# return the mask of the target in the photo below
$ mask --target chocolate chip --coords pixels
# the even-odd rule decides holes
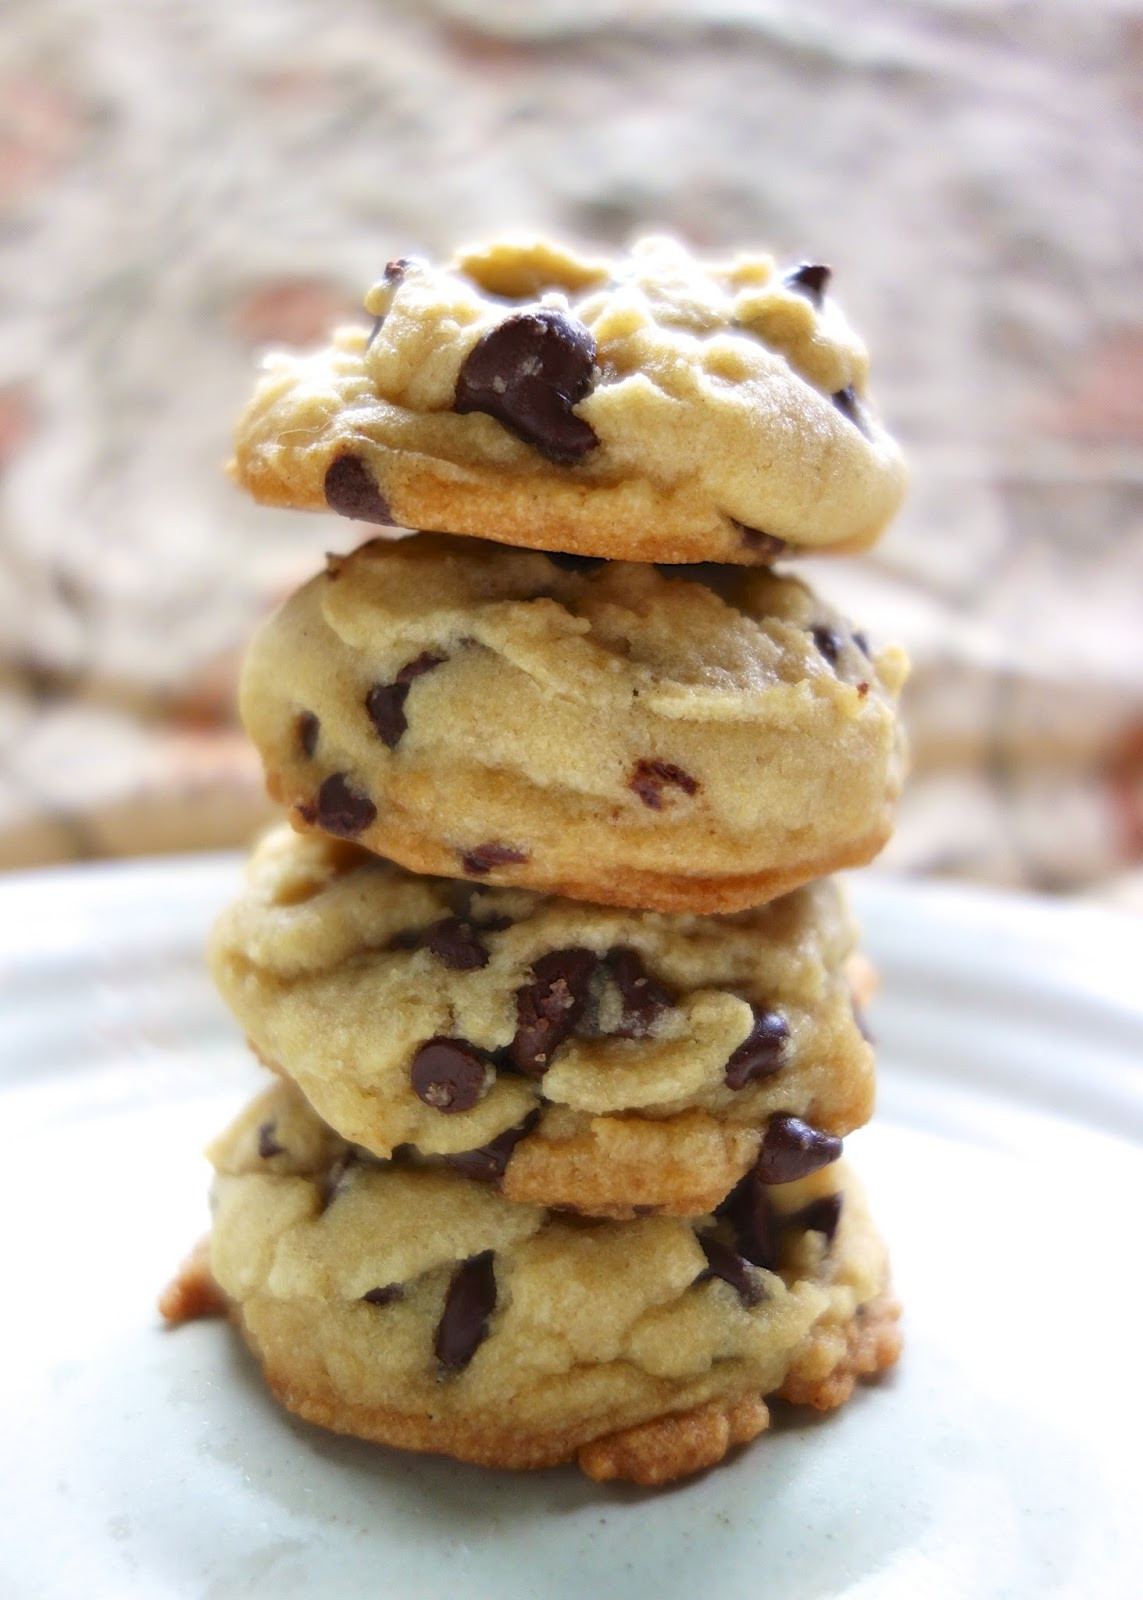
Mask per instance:
[[[297,807],[304,819],[311,822],[316,820],[318,826],[328,832],[345,837],[355,836],[373,823],[377,814],[376,806],[366,795],[351,785],[344,773],[335,773],[325,780],[318,791],[316,807]]]
[[[724,1078],[728,1088],[740,1090],[750,1083],[769,1076],[779,1071],[785,1063],[786,1046],[789,1039],[789,1027],[780,1013],[752,1005],[754,1022],[750,1033],[731,1055],[725,1067]]]
[[[678,766],[658,760],[644,759],[637,762],[627,784],[647,807],[660,811],[664,806],[663,789],[668,786],[676,787],[692,797],[700,788],[699,782]]]
[[[278,1155],[285,1153],[285,1147],[278,1143],[275,1137],[277,1123],[271,1119],[259,1125],[258,1134],[258,1154],[261,1159],[268,1160]]]
[[[772,1270],[777,1270],[780,1255],[778,1220],[767,1190],[756,1170],[751,1169],[716,1209],[716,1215],[728,1221],[734,1232],[739,1253],[754,1264]]]
[[[854,644],[869,658],[871,655],[868,639],[865,633],[861,631],[854,631],[851,636]]]
[[[509,1048],[510,1060],[517,1070],[537,1079],[547,1070],[554,1052],[576,1025],[583,1011],[588,995],[589,985],[599,959],[589,950],[580,947],[548,952],[531,964],[532,981],[516,991],[517,1030]]]
[[[770,1119],[755,1171],[763,1184],[779,1184],[798,1180],[839,1158],[842,1151],[842,1139],[821,1132],[798,1118],[787,1114],[780,1114]]]
[[[537,1107],[519,1126],[506,1130],[483,1146],[467,1151],[454,1153],[444,1157],[445,1164],[476,1182],[498,1183],[503,1177],[509,1160],[517,1144],[532,1131],[541,1113]]]
[[[673,995],[648,975],[638,952],[630,948],[622,947],[611,950],[605,959],[606,970],[615,983],[623,1005],[623,1016],[613,1032],[621,1038],[642,1038],[648,1034],[661,1013],[675,1003]]]
[[[413,258],[407,257],[397,257],[389,261],[386,265],[383,272],[383,281],[388,284],[395,283],[403,277]]]
[[[821,309],[824,294],[833,273],[829,266],[821,264],[802,263],[788,273],[785,278],[786,286],[796,292],[804,294],[816,308]]]
[[[336,1158],[319,1181],[319,1213],[324,1212],[337,1197],[346,1185],[348,1174],[359,1160],[354,1150],[348,1149]]]
[[[545,553],[550,561],[563,570],[576,573],[590,573],[605,565],[605,558],[559,552],[553,552],[549,551]]]
[[[377,734],[388,748],[395,748],[408,726],[404,708],[411,684],[416,678],[442,664],[448,658],[445,654],[426,651],[400,669],[394,682],[387,684],[376,684],[370,689],[365,702],[366,711]]]
[[[475,1047],[463,1040],[446,1037],[436,1037],[423,1043],[414,1055],[410,1069],[411,1083],[415,1093],[426,1104],[443,1113],[451,1114],[470,1110],[482,1099],[489,1081],[489,1065],[484,1055]]]
[[[788,547],[788,542],[781,538],[750,527],[732,518],[739,531],[743,542],[751,551],[760,556],[768,563],[778,558]]]
[[[868,436],[868,429],[863,410],[855,390],[852,386],[847,386],[831,396],[835,406],[859,431]]]
[[[743,1304],[748,1307],[756,1305],[766,1298],[765,1291],[755,1278],[746,1260],[712,1234],[696,1236],[707,1260],[707,1266],[695,1280],[696,1284],[714,1278],[719,1278],[731,1286],[738,1294]]]
[[[839,1224],[843,1201],[842,1192],[834,1192],[811,1202],[800,1210],[784,1219],[788,1226],[823,1233],[828,1244],[832,1242]]]
[[[501,865],[524,863],[528,860],[528,853],[516,847],[491,841],[461,854],[461,862],[465,871],[474,875],[482,875]]]
[[[373,1288],[367,1291],[360,1297],[362,1301],[378,1307],[386,1306],[403,1298],[403,1286],[397,1282]]]
[[[316,749],[320,728],[320,723],[318,718],[314,713],[306,711],[299,714],[296,720],[295,729],[298,743],[304,755],[308,758],[312,758]]]
[[[427,949],[448,968],[457,971],[468,971],[480,969],[487,965],[489,954],[472,923],[455,916],[440,920],[425,929],[417,936],[416,945]]]
[[[836,667],[844,641],[838,632],[824,625],[815,625],[810,631],[815,645],[821,655],[832,667]]]
[[[496,1286],[493,1250],[487,1250],[462,1262],[455,1270],[449,1285],[434,1341],[434,1352],[441,1367],[449,1373],[465,1368],[488,1335],[488,1321],[496,1305]]]
[[[587,327],[556,308],[542,307],[510,316],[482,337],[462,364],[457,382],[453,409],[458,413],[481,412],[490,415],[549,459],[566,465],[578,462],[599,443],[591,426],[573,413],[572,407],[586,397],[593,385],[595,342]]]
[[[345,454],[334,459],[327,469],[324,480],[324,494],[330,509],[348,518],[386,526],[392,526],[391,512],[366,464],[357,455]]]

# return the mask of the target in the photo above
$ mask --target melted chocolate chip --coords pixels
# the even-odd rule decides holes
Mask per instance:
[[[663,791],[666,786],[676,787],[691,796],[698,792],[700,785],[698,781],[678,766],[658,760],[644,759],[637,762],[628,781],[628,786],[647,807],[660,811],[664,807]]]
[[[488,1061],[479,1050],[464,1040],[446,1037],[436,1037],[422,1044],[413,1058],[410,1069],[410,1078],[413,1089],[422,1102],[443,1113],[451,1114],[471,1110],[485,1094],[488,1080]]]
[[[517,1030],[509,1048],[510,1060],[517,1070],[537,1079],[547,1070],[554,1052],[575,1027],[581,1016],[588,997],[589,984],[599,961],[593,952],[580,947],[548,952],[532,964],[532,981],[516,991]]]
[[[733,1228],[739,1253],[754,1264],[775,1271],[780,1257],[778,1220],[767,1190],[754,1169],[744,1176],[716,1210],[716,1215],[728,1221]]]
[[[743,542],[747,548],[761,557],[768,564],[779,557],[788,547],[788,542],[781,538],[750,527],[732,518],[739,531]]]
[[[814,1200],[797,1212],[783,1219],[787,1225],[824,1234],[828,1245],[832,1241],[839,1225],[843,1202],[841,1191]]]
[[[829,266],[821,264],[802,263],[787,274],[785,278],[786,286],[796,292],[804,294],[817,309],[821,308],[825,291],[833,274]]]
[[[861,404],[853,386],[848,386],[832,395],[833,404],[863,434],[868,435],[868,430]]]
[[[351,785],[344,773],[335,773],[326,779],[319,788],[315,807],[298,807],[304,819],[311,822],[315,820],[320,828],[330,833],[345,837],[354,837],[372,824],[377,814],[376,807],[369,797]]]
[[[488,964],[489,954],[473,924],[459,917],[453,916],[441,920],[424,929],[417,937],[416,945],[427,949],[449,969],[457,971],[479,970]]]
[[[373,1288],[367,1291],[361,1296],[361,1300],[377,1307],[383,1307],[402,1299],[404,1293],[403,1286],[397,1282]]]
[[[747,1037],[735,1050],[727,1062],[724,1074],[725,1082],[730,1089],[738,1090],[753,1082],[778,1072],[784,1066],[786,1046],[789,1039],[789,1027],[780,1013],[752,1005],[754,1021],[751,1031]]]
[[[543,307],[511,315],[483,336],[464,361],[457,382],[453,409],[459,413],[482,412],[492,417],[551,460],[564,464],[577,463],[599,443],[593,429],[571,410],[592,390],[596,342],[585,326],[558,309]]]
[[[497,1184],[503,1177],[509,1160],[517,1144],[532,1131],[541,1113],[537,1107],[518,1127],[508,1129],[482,1147],[445,1156],[444,1160],[447,1165],[473,1180]]]
[[[275,1137],[277,1123],[271,1119],[259,1125],[258,1134],[258,1154],[261,1159],[268,1160],[278,1155],[285,1153],[285,1147],[278,1143]]]
[[[434,1340],[434,1352],[441,1367],[447,1372],[457,1372],[466,1367],[488,1334],[488,1321],[495,1308],[497,1298],[493,1251],[487,1250],[464,1261],[456,1268],[449,1285]]]
[[[408,725],[404,707],[412,682],[418,677],[440,665],[447,659],[446,655],[426,651],[400,669],[394,683],[373,685],[366,698],[365,707],[373,727],[384,744],[390,749],[395,748]]]
[[[623,1005],[623,1015],[614,1033],[623,1038],[643,1038],[649,1033],[660,1014],[674,1003],[674,996],[647,974],[641,958],[635,950],[623,947],[610,950],[605,960],[606,970],[615,983]]]
[[[815,645],[821,655],[831,666],[836,668],[844,641],[838,632],[824,625],[815,625],[810,631]]]
[[[549,551],[545,553],[550,561],[558,567],[566,571],[586,574],[594,571],[605,564],[605,558]]]
[[[779,1184],[798,1180],[839,1158],[842,1151],[842,1139],[821,1132],[798,1118],[787,1114],[780,1114],[770,1119],[755,1171],[763,1184]]]
[[[694,1282],[699,1283],[714,1278],[722,1279],[737,1292],[743,1304],[748,1307],[756,1305],[765,1298],[765,1291],[755,1278],[746,1260],[712,1234],[696,1236],[707,1260],[707,1266]]]
[[[359,457],[347,454],[335,458],[327,469],[324,480],[324,494],[330,509],[348,518],[386,526],[392,526],[391,512],[367,466]]]
[[[338,1196],[346,1185],[347,1175],[358,1162],[358,1158],[354,1150],[348,1149],[336,1158],[319,1181],[319,1213],[325,1211]]]
[[[528,853],[516,847],[491,841],[475,847],[472,851],[462,853],[461,860],[464,870],[473,875],[482,875],[501,865],[524,863],[528,860]]]
[[[312,758],[316,748],[320,730],[320,723],[318,718],[314,713],[306,711],[299,714],[296,720],[295,727],[298,744],[306,758]]]

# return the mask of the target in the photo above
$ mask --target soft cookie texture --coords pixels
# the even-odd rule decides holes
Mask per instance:
[[[329,348],[310,356],[274,354],[237,430],[234,475],[263,503],[335,511],[370,522],[475,535],[513,545],[635,561],[768,563],[782,545],[858,550],[870,544],[896,511],[905,485],[902,455],[876,419],[866,393],[868,354],[827,292],[829,268],[806,263],[781,270],[767,254],[701,261],[672,239],[654,237],[617,259],[590,258],[536,239],[492,241],[438,267],[420,259],[393,260],[365,299],[374,329],[342,328]]]
[[[493,1466],[535,1468],[575,1458],[591,1476],[659,1483],[706,1466],[766,1427],[765,1395],[786,1391],[811,1404],[839,1404],[859,1374],[890,1365],[899,1348],[884,1251],[853,1176],[838,1162],[806,1179],[771,1189],[768,1223],[780,1241],[764,1267],[754,1260],[757,1230],[743,1213],[693,1221],[666,1217],[587,1222],[510,1201],[456,1173],[348,1160],[293,1090],[294,1108],[279,1120],[268,1156],[250,1144],[247,1114],[208,1152],[216,1167],[210,1269],[275,1393],[293,1412],[339,1432]]]
[[[281,828],[265,838],[248,863],[246,888],[215,928],[209,952],[216,982],[261,1060],[294,1079],[320,1116],[346,1140],[384,1158],[401,1145],[441,1158],[515,1199],[619,1218],[654,1209],[692,1216],[712,1210],[760,1157],[799,1140],[806,1169],[837,1156],[839,1138],[868,1120],[873,1104],[873,1051],[859,1028],[850,978],[855,931],[837,886],[828,879],[752,911],[726,917],[666,916],[413,875],[349,843]]]
[[[264,760],[271,794],[290,808],[293,822],[353,839],[415,871],[531,888],[596,902],[666,911],[731,911],[751,906],[832,871],[870,861],[887,839],[903,767],[903,743],[894,708],[907,665],[898,648],[871,651],[865,639],[796,579],[739,567],[666,568],[624,563],[581,564],[444,535],[422,534],[395,541],[373,540],[300,589],[257,635],[247,659],[240,696],[243,719]]]

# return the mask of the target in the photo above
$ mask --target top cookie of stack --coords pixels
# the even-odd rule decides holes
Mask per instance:
[[[618,260],[588,258],[540,241],[500,241],[462,252],[444,268],[414,258],[393,261],[365,299],[374,329],[343,328],[328,348],[308,357],[274,355],[239,427],[234,474],[262,503],[335,511],[364,521],[475,536],[517,546],[628,561],[768,565],[784,547],[855,551],[868,547],[897,510],[906,478],[901,454],[868,405],[866,350],[826,292],[830,269],[805,263],[782,273],[767,255],[739,254],[726,261],[700,261],[670,239],[649,238]]]

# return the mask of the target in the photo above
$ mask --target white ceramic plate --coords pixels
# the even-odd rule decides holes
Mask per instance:
[[[340,1440],[293,1421],[273,1403],[224,1324],[161,1330],[154,1296],[204,1224],[207,1171],[198,1152],[258,1080],[204,974],[205,927],[238,878],[233,859],[200,859],[14,876],[0,883],[0,1111],[4,1133],[0,1594],[7,1600],[162,1600],[166,1597],[543,1597],[926,1600],[1138,1597],[1143,1591],[1143,1397],[1140,1382],[1140,1182],[1143,1177],[1143,925],[1096,910],[892,882],[865,873],[853,888],[884,983],[873,1017],[882,1043],[881,1109],[875,1125],[849,1141],[889,1236],[907,1315],[907,1351],[898,1373],[825,1420],[794,1416],[723,1468],[664,1493],[593,1487],[573,1469],[526,1475],[489,1473]]]

